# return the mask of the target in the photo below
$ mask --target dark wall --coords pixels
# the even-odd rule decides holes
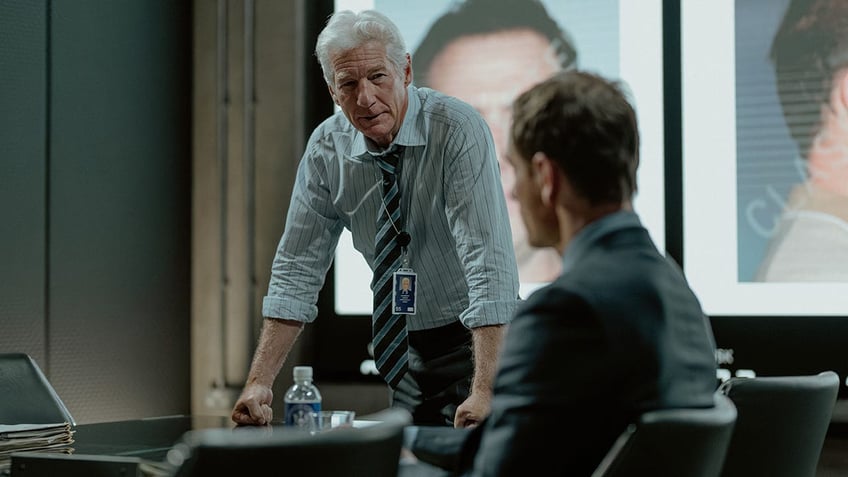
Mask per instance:
[[[28,350],[35,360],[45,363],[45,311],[46,159],[47,149],[46,145],[47,29],[46,0],[0,2],[0,109],[0,351],[11,350],[13,346]]]
[[[0,351],[24,351],[35,357],[79,423],[189,412],[190,194],[191,2],[90,0],[70,2],[18,0],[0,3],[0,69],[2,150],[0,202],[3,217],[0,238]]]

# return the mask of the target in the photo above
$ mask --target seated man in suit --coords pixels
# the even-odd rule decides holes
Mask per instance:
[[[423,427],[408,447],[420,460],[454,454],[455,472],[476,475],[523,475],[529,466],[546,469],[546,475],[589,476],[622,431],[642,413],[657,408],[712,407],[716,381],[713,336],[706,316],[678,267],[657,250],[632,206],[638,162],[639,138],[635,112],[619,85],[592,74],[573,71],[558,74],[525,92],[514,102],[508,159],[515,169],[516,180],[511,194],[518,199],[532,246],[554,248],[562,258],[562,273],[553,283],[535,292],[520,306],[510,326],[500,355],[490,415],[473,431],[446,429],[454,435],[429,434]],[[452,440],[455,448],[434,448]]]

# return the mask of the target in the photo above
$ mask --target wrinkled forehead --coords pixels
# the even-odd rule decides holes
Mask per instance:
[[[360,46],[332,52],[330,56],[330,62],[333,68],[333,76],[337,78],[341,75],[353,75],[378,69],[386,69],[391,67],[392,65],[388,58],[385,47],[378,43],[370,42]]]

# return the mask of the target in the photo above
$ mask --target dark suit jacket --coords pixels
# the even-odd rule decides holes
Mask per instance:
[[[470,436],[461,456],[466,467],[474,460],[473,475],[527,475],[528,469],[545,469],[544,475],[589,476],[620,433],[642,412],[655,408],[712,407],[716,381],[713,336],[701,306],[676,265],[659,253],[634,212],[620,212],[589,225],[569,246],[564,259],[564,273],[550,285],[535,292],[521,305],[508,330],[500,357],[490,416]]]

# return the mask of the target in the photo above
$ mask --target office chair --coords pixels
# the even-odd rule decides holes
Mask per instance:
[[[370,416],[375,422],[365,427],[339,428],[313,435],[308,432],[285,427],[272,427],[198,430],[187,432],[168,454],[167,461],[173,466],[171,475],[181,477],[215,475],[263,475],[270,469],[278,469],[280,474],[291,475],[363,477],[395,477],[398,472],[404,427],[411,423],[411,415],[404,410],[390,409]]]
[[[0,355],[0,424],[29,424],[68,423],[72,426],[77,425],[65,405],[37,364],[29,355],[22,353],[5,353]]]
[[[837,398],[839,383],[839,376],[831,370],[814,375],[741,378],[732,378],[721,385],[720,390],[734,402],[738,411],[738,417],[722,471],[721,477],[758,476],[781,477],[815,477],[818,462]]]
[[[665,409],[646,412],[635,423],[630,425],[617,440],[594,472],[591,477],[674,476],[699,477],[719,477],[727,447],[730,441],[737,413],[733,403],[724,395],[716,392],[714,408]]]

